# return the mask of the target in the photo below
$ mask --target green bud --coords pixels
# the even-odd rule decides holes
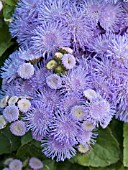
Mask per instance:
[[[57,62],[56,61],[52,59],[53,60],[51,60],[46,64],[46,68],[49,70],[51,70],[57,67]]]

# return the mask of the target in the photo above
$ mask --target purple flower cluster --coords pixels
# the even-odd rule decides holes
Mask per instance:
[[[41,141],[42,151],[47,157],[61,161],[74,156],[77,152],[86,153],[93,145],[97,136],[97,130],[99,127],[106,128],[113,117],[123,121],[128,122],[128,36],[128,25],[127,8],[125,8],[124,2],[110,0],[106,1],[96,0],[49,0],[45,1],[41,0],[20,0],[13,15],[13,20],[10,26],[10,31],[12,36],[17,38],[20,47],[19,50],[10,55],[1,68],[1,76],[3,79],[2,83],[0,107],[3,114],[3,121],[10,123],[10,129],[13,134],[17,136],[23,136],[27,131],[31,131],[34,140]],[[33,166],[30,160],[30,166]]]

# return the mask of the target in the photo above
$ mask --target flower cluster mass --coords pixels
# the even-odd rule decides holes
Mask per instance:
[[[19,45],[19,49],[10,55],[1,68],[2,86],[1,93],[0,109],[2,113],[0,120],[0,128],[2,129],[8,124],[12,133],[17,136],[22,136],[30,130],[34,139],[41,142],[42,151],[45,156],[59,161],[63,161],[72,157],[78,152],[85,153],[92,147],[98,134],[98,127],[106,128],[113,117],[122,121],[128,122],[128,19],[128,12],[125,6],[125,2],[109,0],[53,0],[19,0],[13,16],[13,20],[10,24],[10,34],[15,37]]]

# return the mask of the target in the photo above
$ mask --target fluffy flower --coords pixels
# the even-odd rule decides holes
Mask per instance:
[[[59,0],[46,0],[48,1],[43,1],[40,7],[39,18],[39,20],[43,21],[43,20],[47,21],[51,21],[50,22],[54,20],[55,21],[59,21],[63,22],[62,21],[64,22],[65,20],[65,16],[67,7],[68,1],[61,0],[57,1]]]
[[[71,112],[72,117],[76,120],[78,121],[82,121],[83,119],[87,117],[87,113],[85,107],[81,105],[74,105],[76,106],[72,107]]]
[[[95,128],[94,124],[90,121],[88,120],[84,120],[81,125],[82,129],[85,131],[92,131],[94,128],[95,130]]]
[[[21,78],[28,79],[29,79],[33,76],[34,72],[34,68],[32,64],[28,63],[23,63],[25,64],[20,65],[18,69],[18,74]]]
[[[17,96],[13,96],[8,100],[8,104],[11,105],[15,105],[17,102],[19,98]]]
[[[91,25],[96,26],[98,23],[100,16],[103,6],[103,2],[100,0],[94,1],[96,0],[86,0],[86,2],[85,0],[83,4],[82,4],[85,16],[87,17],[87,20]]]
[[[28,111],[30,109],[31,105],[30,101],[26,99],[22,99],[18,101],[18,107],[20,111],[24,113]]]
[[[118,31],[120,27],[120,23],[123,18],[122,19],[123,15],[122,9],[120,3],[114,4],[110,3],[106,3],[104,6],[104,8],[102,10],[99,21],[101,26],[107,31],[111,31],[114,32]]]
[[[70,46],[70,35],[67,28],[63,26],[60,23],[56,22],[52,22],[48,23],[43,23],[43,25],[37,27],[33,32],[33,36],[31,38],[31,50],[36,54],[42,55],[45,52],[50,52],[48,53],[55,52],[59,47],[64,46]]]
[[[48,86],[52,89],[57,89],[61,88],[62,84],[62,82],[61,77],[55,74],[53,74],[49,75],[46,79],[46,82]]]
[[[93,99],[98,97],[98,94],[96,93],[97,92],[91,89],[88,89],[83,92],[85,98],[90,101],[93,100]]]
[[[54,136],[54,137],[57,141],[61,143],[62,141],[62,143],[73,144],[71,145],[77,144],[76,137],[78,135],[79,127],[76,123],[76,122],[72,120],[68,114],[65,114],[61,112],[60,112],[56,114],[55,117],[55,118],[52,124],[51,129],[52,129],[51,132],[52,136]]]
[[[4,109],[3,114],[3,115],[6,120],[6,121],[11,122],[16,121],[14,120],[18,120],[19,115],[19,111],[17,106],[11,105],[9,106],[8,106]]]
[[[91,40],[92,41],[87,44],[89,45],[87,45],[90,51],[95,52],[98,54],[102,55],[107,53],[107,51],[109,48],[109,42],[110,44],[113,38],[114,40],[115,35],[113,33],[107,32],[106,34],[102,34],[98,36]]]
[[[87,104],[89,105],[87,106],[88,112],[88,118],[94,125],[98,126],[99,123],[104,129],[104,124],[106,124],[105,121],[110,120],[112,119],[110,118],[112,118],[114,114],[114,110],[113,109],[109,103],[109,102],[104,99],[100,98],[98,98],[94,100]],[[108,123],[109,125],[109,122]]]
[[[64,142],[58,142],[58,141],[54,139],[55,138],[49,135],[48,139],[46,139],[42,140],[42,145],[41,145],[43,148],[42,152],[48,157],[54,159],[55,157],[57,162],[59,161],[63,161],[67,158],[69,159],[75,155],[76,154],[76,150],[74,149],[72,145]]]
[[[15,159],[11,161],[9,165],[9,169],[12,170],[22,170],[22,166],[23,166],[21,161],[17,159]]]
[[[43,168],[43,164],[41,160],[35,157],[31,157],[33,158],[30,158],[29,163],[29,165],[31,168],[37,170],[35,169],[39,169]]]
[[[76,61],[74,56],[71,54],[64,54],[62,58],[62,63],[66,69],[71,69],[76,65]]]
[[[44,136],[37,134],[36,135],[34,131],[32,131],[32,138],[37,141],[43,141],[41,140],[45,137]]]
[[[109,49],[107,51],[108,54],[107,55],[111,57],[113,57],[117,59],[126,60],[128,61],[128,34],[126,34],[122,36],[121,35],[117,35],[114,37],[109,45]]]
[[[83,67],[79,66],[78,67],[71,70],[70,69],[68,73],[66,74],[68,75],[65,75],[61,78],[63,78],[63,91],[70,92],[76,92],[84,90],[88,87],[88,78],[86,70]]]
[[[74,107],[74,106],[83,104],[84,100],[83,102],[82,96],[78,93],[71,93],[69,94],[67,96],[67,94],[62,97],[58,105],[58,107],[60,110],[64,110],[64,112],[69,113],[71,112],[72,107]]]
[[[5,108],[8,102],[9,96],[7,96],[3,97],[0,101],[0,108]],[[1,96],[2,98],[2,95]]]
[[[87,21],[83,12],[82,11],[78,11],[78,10],[75,5],[72,5],[70,9],[67,12],[66,17],[66,21],[72,37],[71,37],[73,41],[73,46],[75,50],[78,50],[79,47],[83,49],[84,50],[85,48],[86,43],[87,45],[88,40],[92,39],[93,33],[92,29],[88,26]]]
[[[11,122],[10,129],[10,130],[12,133],[13,134],[16,136],[21,136],[25,135],[26,131],[26,127],[24,122],[22,120],[18,120],[16,121],[12,123]]]
[[[10,81],[14,79],[17,75],[17,71],[20,65],[24,63],[24,60],[19,59],[19,54],[17,50],[16,52],[12,53],[9,57],[9,58],[5,60],[4,65],[5,66],[1,67],[1,72],[0,70],[1,77],[5,79],[9,79]]]
[[[56,91],[46,87],[44,88],[38,92],[36,98],[39,100],[46,106],[48,105],[49,109],[49,113],[52,113],[54,109],[55,110],[56,110],[57,104],[60,103],[61,96],[59,91]]]
[[[21,44],[19,45],[26,46],[26,43],[29,47],[30,45],[30,38],[32,35],[32,30],[34,30],[38,24],[37,19],[40,4],[40,0],[38,2],[34,0],[20,0],[18,3],[12,18],[13,20],[10,25],[10,30],[12,37],[17,37],[17,41]]]
[[[50,124],[52,117],[52,115],[48,106],[48,105],[47,103],[47,107],[40,101],[32,101],[33,103],[30,111],[25,114],[23,120],[25,120],[27,129],[33,131],[35,135],[40,135],[45,136],[47,133],[49,129],[49,127],[48,127]]]

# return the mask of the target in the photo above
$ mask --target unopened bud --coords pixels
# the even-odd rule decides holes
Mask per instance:
[[[57,62],[56,61],[52,59],[53,60],[51,60],[46,64],[46,68],[50,70],[51,70],[57,67]]]

